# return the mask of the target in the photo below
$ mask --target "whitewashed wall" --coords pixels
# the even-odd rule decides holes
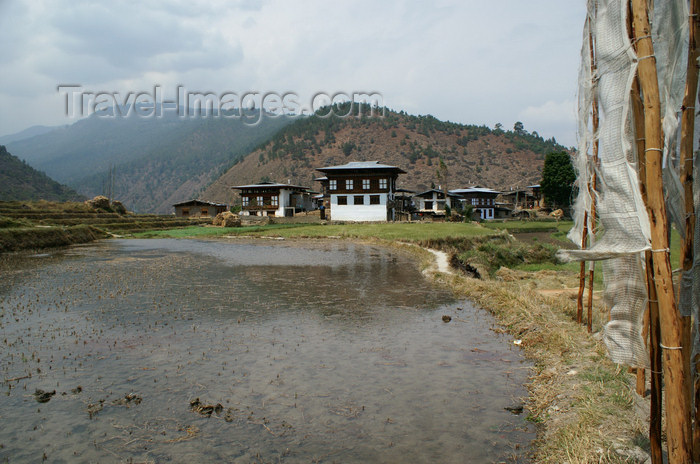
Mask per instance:
[[[285,207],[291,206],[289,202],[291,191],[286,189],[281,189],[279,193],[279,206],[275,213],[275,217],[285,217]]]
[[[337,195],[331,195],[331,219],[335,221],[349,221],[366,222],[387,221],[387,194],[380,194],[380,205],[369,205],[369,195],[364,195],[365,205],[353,205],[355,204],[341,205],[337,204]],[[348,203],[353,203],[353,195],[347,195],[348,199]]]

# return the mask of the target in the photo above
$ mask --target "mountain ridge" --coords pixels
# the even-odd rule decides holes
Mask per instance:
[[[60,201],[74,201],[85,200],[82,196],[70,188],[55,181],[42,172],[38,171],[7,151],[6,146],[0,145],[0,200],[5,201],[21,200],[19,201],[37,200]]]
[[[550,152],[568,150],[553,138],[545,140],[535,132],[529,133],[518,123],[512,131],[441,121],[431,116],[416,116],[385,109],[384,117],[352,116],[340,117],[319,115],[296,121],[282,129],[269,140],[260,145],[205,189],[200,198],[231,204],[237,200],[237,194],[231,190],[230,186],[266,181],[289,182],[319,189],[320,185],[312,180],[320,175],[315,169],[326,166],[344,164],[350,161],[376,161],[397,166],[408,172],[398,177],[397,187],[417,191],[423,191],[441,183],[451,189],[477,185],[503,191],[539,183],[545,155]],[[445,173],[438,175],[437,168],[442,160],[447,169]],[[336,113],[347,114],[348,108],[339,108]]]
[[[15,133],[5,135],[0,137],[0,145],[6,145],[13,142],[33,137],[47,133],[53,131],[61,126],[53,126],[35,125]]]
[[[107,192],[113,175],[112,195],[124,202],[128,209],[139,212],[171,213],[172,203],[192,198],[206,185],[216,178],[223,169],[290,121],[286,118],[266,118],[257,125],[251,125],[239,119],[220,117],[179,117],[174,114],[160,118],[142,118],[135,115],[127,117],[89,117],[47,133],[12,143],[8,148],[30,164],[89,197]]]
[[[291,117],[262,117],[256,124],[225,117],[165,117],[161,118],[123,117],[91,117],[7,145],[11,152],[31,165],[88,197],[110,192],[131,210],[138,212],[171,213],[173,203],[196,198],[231,204],[237,199],[230,186],[268,180],[297,183],[318,190],[316,168],[356,161],[377,161],[398,166],[408,172],[398,179],[398,187],[419,191],[442,184],[450,188],[458,188],[476,184],[502,190],[539,183],[544,157],[548,152],[566,150],[553,139],[545,140],[535,132],[528,133],[519,122],[510,130],[442,121],[430,115],[415,116],[402,112],[347,103],[323,109],[313,115]],[[440,176],[436,171],[441,162],[447,168]]]

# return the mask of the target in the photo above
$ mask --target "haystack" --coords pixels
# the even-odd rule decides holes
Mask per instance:
[[[126,207],[120,201],[114,200],[112,203],[112,207],[114,211],[115,212],[121,215],[123,215],[127,213]]]
[[[225,211],[225,212],[217,214],[217,216],[213,219],[212,223],[214,226],[229,227],[241,227],[241,221],[239,215],[233,213],[229,211]]]
[[[93,198],[93,199],[85,201],[85,204],[94,209],[101,209],[110,210],[110,201],[106,196],[98,195]]]

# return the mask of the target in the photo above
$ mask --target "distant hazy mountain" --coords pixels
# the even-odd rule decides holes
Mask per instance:
[[[527,132],[520,122],[511,130],[441,121],[431,116],[415,116],[387,109],[383,117],[347,116],[284,118],[263,117],[258,124],[251,125],[237,118],[215,117],[179,117],[173,112],[159,118],[126,117],[122,118],[90,117],[43,134],[9,143],[8,149],[31,165],[88,197],[109,192],[109,171],[113,168],[113,197],[124,202],[128,209],[138,212],[172,213],[172,204],[193,198],[230,203],[235,198],[230,186],[266,180],[291,182],[317,188],[315,167],[343,164],[349,161],[376,160],[401,167],[408,172],[399,177],[399,186],[418,191],[442,184],[452,189],[475,185],[504,190],[539,183],[545,154],[566,149],[553,139],[544,139],[535,132]],[[348,114],[348,105],[336,108],[335,114]],[[441,164],[446,168],[438,175]]]
[[[238,159],[289,122],[288,118],[262,118],[257,125],[247,124],[238,118],[214,117],[179,117],[173,112],[166,112],[162,118],[134,116],[116,118],[91,116],[68,126],[61,127],[43,134],[9,143],[7,148],[31,165],[89,197],[108,192],[110,167],[114,171],[113,197],[124,202],[129,209],[134,211],[167,213],[172,211],[171,204],[195,197],[207,185],[232,165]]]
[[[58,126],[50,126],[36,125],[16,133],[3,136],[0,137],[0,145],[6,145],[10,143],[40,135],[44,134],[53,130],[57,129]]]
[[[38,171],[8,152],[5,146],[0,145],[0,200],[4,201],[19,200],[27,200],[72,201],[84,199],[75,191],[53,180],[43,173]]]

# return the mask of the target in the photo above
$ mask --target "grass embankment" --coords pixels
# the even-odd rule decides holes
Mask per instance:
[[[373,238],[385,240],[398,240],[411,241],[426,240],[432,238],[485,236],[494,234],[493,230],[479,225],[459,223],[415,223],[321,224],[274,224],[263,226],[250,226],[226,228],[214,227],[190,227],[172,230],[150,231],[133,235],[142,238],[150,237],[195,238],[229,236],[275,237],[290,238],[323,238],[327,237],[344,238]]]
[[[64,246],[75,244],[91,242],[98,239],[108,237],[108,234],[97,228],[87,225],[78,225],[69,227],[27,228],[0,229],[0,251],[13,251],[27,249],[35,249]]]
[[[540,426],[533,452],[535,461],[545,463],[616,463],[629,462],[627,451],[646,444],[645,424],[635,415],[635,400],[639,402],[628,370],[609,361],[604,345],[587,333],[586,329],[574,322],[576,309],[575,290],[578,286],[578,263],[561,264],[555,261],[553,254],[557,248],[570,245],[564,238],[572,222],[509,222],[478,225],[451,223],[314,225],[274,225],[261,227],[221,228],[191,228],[135,234],[142,237],[200,237],[237,236],[300,238],[311,237],[344,237],[377,241],[392,246],[402,246],[397,242],[407,242],[442,250],[482,270],[484,279],[476,279],[461,275],[435,275],[436,280],[492,312],[505,331],[521,342],[524,352],[535,364],[528,387],[530,394],[527,400],[529,419]],[[600,300],[596,297],[594,312],[594,331],[599,331],[608,316]],[[426,252],[421,258],[424,265],[433,257]],[[596,280],[599,287],[601,272],[596,271]],[[522,239],[512,239],[504,230]]]
[[[467,262],[492,275],[502,266],[519,270],[536,271],[544,269],[578,271],[578,263],[559,264],[553,256],[558,248],[568,245],[565,235],[573,223],[569,221],[553,222],[538,222],[510,221],[495,223],[437,223],[427,222],[359,224],[277,224],[226,228],[216,227],[188,227],[170,230],[156,230],[132,234],[137,238],[212,238],[230,236],[293,238],[348,238],[406,242],[437,249],[456,255],[460,261]],[[509,234],[527,235],[527,241],[513,239]]]
[[[145,230],[169,228],[192,225],[192,221],[170,216],[148,215],[137,215],[125,212],[122,208],[96,208],[85,203],[75,202],[50,202],[46,201],[26,202],[12,202],[0,201],[0,252],[13,251],[25,249],[35,249],[89,242],[115,234],[122,234]]]

